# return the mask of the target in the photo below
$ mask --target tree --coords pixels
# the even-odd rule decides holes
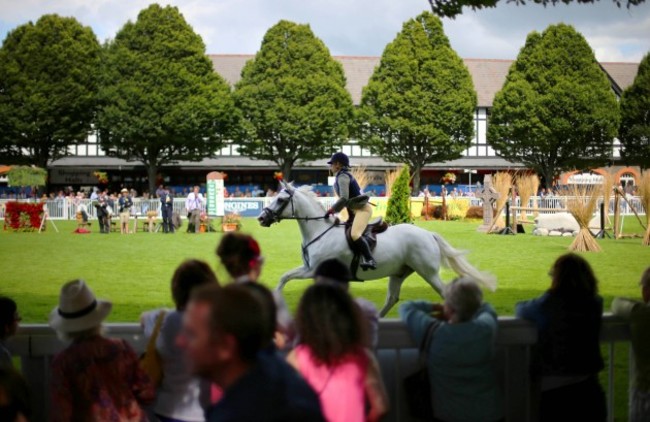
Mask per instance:
[[[97,119],[100,143],[109,155],[143,162],[147,169],[150,193],[155,190],[156,176],[160,167],[180,160],[197,161],[214,153],[223,143],[237,124],[237,116],[227,83],[213,70],[212,63],[206,55],[203,41],[186,22],[176,7],[153,4],[140,12],[135,23],[129,22],[119,31],[114,40],[106,45],[101,74],[100,107]]]
[[[463,151],[469,147],[473,135],[474,117],[477,101],[470,73],[459,56],[452,49],[444,33],[441,21],[430,13],[426,12],[404,23],[402,30],[393,41],[386,46],[378,66],[363,91],[361,103],[358,113],[358,133],[361,144],[388,161],[408,164],[413,172],[413,190],[416,195],[420,186],[420,171],[427,163],[450,160],[461,157]]]
[[[428,0],[434,14],[443,17],[455,18],[458,15],[462,14],[463,7],[469,7],[473,10],[496,7],[500,0]],[[582,4],[587,3],[592,3],[596,0],[533,0],[533,3],[540,4],[545,6],[550,5],[555,5],[559,3],[569,4],[575,2]],[[628,9],[632,6],[640,5],[646,0],[627,0],[626,4]],[[508,2],[514,1],[515,5],[524,5],[526,0],[508,0]],[[612,0],[620,8],[625,2],[620,0]]]
[[[285,179],[289,180],[292,167],[299,161],[307,161],[327,157],[348,138],[348,131],[353,115],[352,100],[345,86],[345,78],[341,64],[333,60],[325,44],[315,36],[308,25],[301,25],[283,20],[269,29],[265,35],[260,49],[253,60],[247,62],[242,71],[242,79],[237,83],[234,94],[235,101],[245,120],[245,130],[240,131],[237,137],[241,153],[254,159],[271,160],[279,166]]]
[[[625,90],[620,100],[621,114],[621,123],[619,131],[619,138],[622,144],[622,156],[627,162],[637,164],[646,169],[650,167],[650,54],[646,54],[640,64],[637,75],[632,85]]]
[[[55,15],[44,15],[34,24],[30,22],[16,28],[7,35],[0,50],[0,149],[13,161],[24,161],[46,169],[49,162],[67,154],[67,147],[73,143],[85,142],[91,129],[91,122],[95,112],[97,89],[97,75],[100,59],[100,46],[91,28],[82,26],[75,18],[66,18]]]
[[[392,225],[412,222],[410,208],[410,191],[409,187],[410,177],[409,166],[404,166],[392,187],[391,194],[388,200],[386,215],[386,221]]]
[[[8,185],[12,187],[38,187],[46,185],[47,177],[47,170],[32,166],[12,166],[8,174]]]
[[[499,155],[508,160],[523,163],[543,176],[548,188],[560,171],[596,167],[606,164],[612,157],[613,140],[616,135],[620,117],[616,98],[607,77],[596,60],[593,52],[583,36],[572,27],[564,24],[550,26],[541,34],[533,32],[529,35],[516,60],[511,67],[503,87],[495,96],[488,124],[487,137],[489,143]]]

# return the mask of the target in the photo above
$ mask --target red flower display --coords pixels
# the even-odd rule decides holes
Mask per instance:
[[[274,176],[272,177],[278,181],[282,181],[283,179],[283,173],[281,172],[274,172]]]
[[[44,203],[7,202],[5,210],[5,231],[8,225],[13,231],[32,231],[38,229],[41,225]]]

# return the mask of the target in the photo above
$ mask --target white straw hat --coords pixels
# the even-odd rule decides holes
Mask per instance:
[[[102,300],[98,301],[93,293],[83,280],[76,280],[67,283],[61,288],[59,304],[51,313],[49,319],[49,324],[53,329],[63,332],[76,332],[86,330],[98,326],[108,316],[112,309],[112,303],[107,301]]]

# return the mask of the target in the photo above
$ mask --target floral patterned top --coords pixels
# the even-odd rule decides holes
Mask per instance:
[[[150,404],[155,399],[155,387],[147,375],[140,369],[137,355],[125,340],[117,339],[109,339],[98,335],[93,337],[77,340],[53,359],[51,389],[52,402],[51,421],[95,421],[118,422],[138,422],[147,421],[147,416],[140,406]]]

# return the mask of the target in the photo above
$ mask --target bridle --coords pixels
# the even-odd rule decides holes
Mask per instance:
[[[281,192],[285,192],[289,195],[289,199],[280,206],[277,211],[273,211],[268,207],[264,207],[262,211],[267,213],[271,215],[273,219],[273,222],[279,222],[284,219],[287,220],[310,221],[315,220],[323,220],[329,217],[324,216],[312,217],[301,217],[296,215],[294,203],[294,193],[284,188]],[[282,213],[289,204],[291,205],[291,217],[282,217]]]
[[[279,222],[283,219],[290,220],[306,221],[317,220],[323,220],[329,218],[324,215],[317,217],[301,217],[296,215],[293,197],[294,197],[294,193],[285,188],[281,192],[286,192],[289,196],[288,200],[281,205],[276,212],[267,207],[263,208],[262,213],[267,213],[273,217],[272,222]],[[318,241],[331,230],[336,227],[344,226],[346,224],[339,222],[338,218],[328,227],[313,239],[306,244],[301,245],[304,262],[309,266],[309,259],[308,248],[313,244]],[[282,217],[281,214],[290,203],[291,205],[291,217]]]

